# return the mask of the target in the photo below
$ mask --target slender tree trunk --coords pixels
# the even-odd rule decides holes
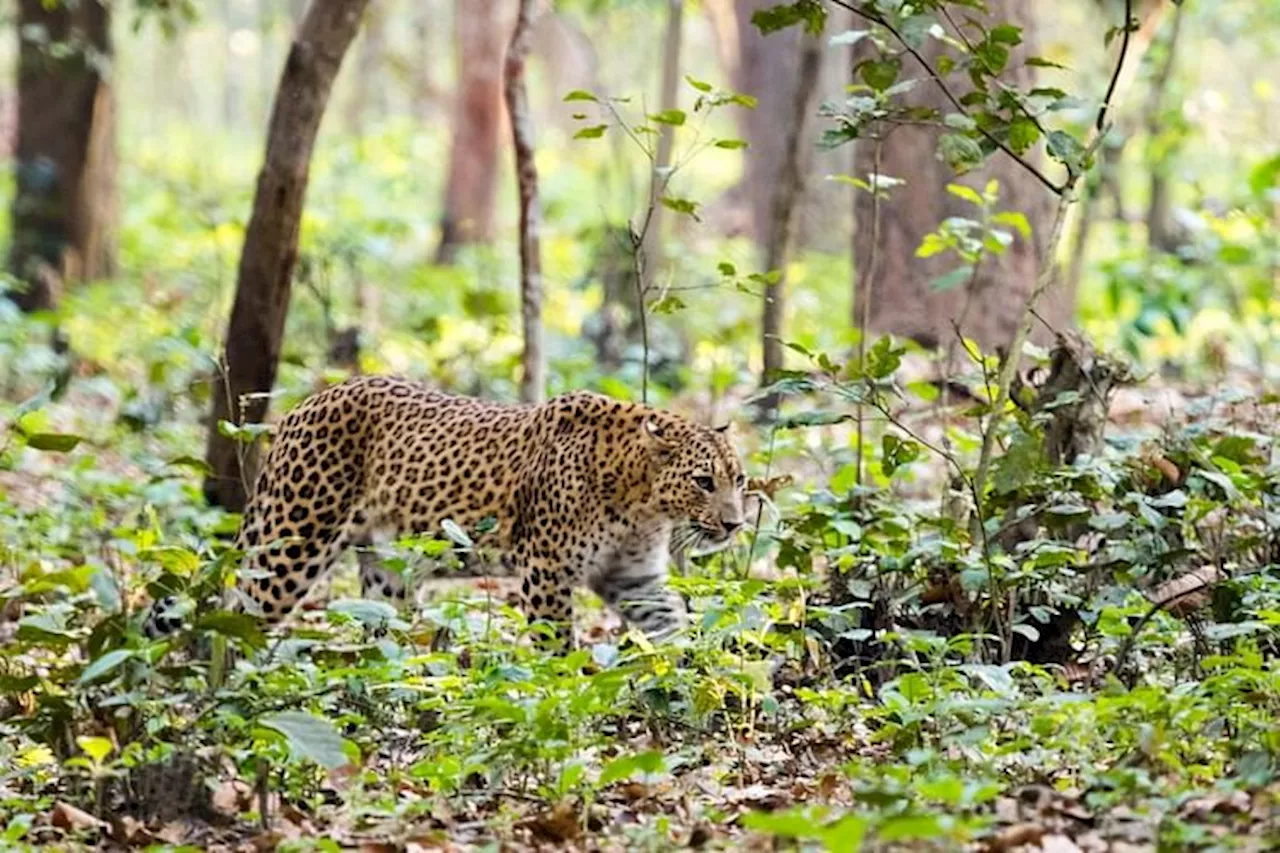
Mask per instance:
[[[536,167],[534,157],[533,132],[525,74],[538,8],[538,0],[520,0],[518,16],[504,65],[504,88],[507,110],[510,117],[519,195],[519,223],[521,274],[521,308],[524,343],[520,389],[521,401],[538,404],[545,398],[546,370],[542,339],[542,280],[540,250],[540,212]]]
[[[236,294],[225,344],[225,370],[214,392],[207,455],[211,471],[203,487],[209,501],[232,511],[242,511],[257,464],[255,445],[242,445],[220,434],[219,422],[246,423],[263,421],[275,380],[297,256],[299,229],[314,144],[335,77],[345,54],[357,32],[368,0],[312,0],[289,52],[272,109],[264,164],[261,170],[239,266]]]
[[[503,104],[503,57],[510,31],[512,0],[457,0],[455,8],[455,41],[457,46],[458,72],[449,173],[441,225],[441,240],[436,253],[436,263],[452,263],[460,246],[475,243],[488,243],[492,238],[498,171],[497,167]]]
[[[1170,32],[1148,97],[1145,121],[1148,143],[1148,160],[1151,169],[1149,201],[1146,220],[1148,247],[1152,251],[1173,252],[1177,247],[1178,237],[1173,226],[1171,210],[1172,198],[1170,183],[1171,173],[1177,160],[1178,146],[1170,144],[1163,138],[1167,120],[1166,99],[1176,62],[1182,19],[1182,6],[1174,11]]]
[[[1009,343],[1020,321],[1024,300],[1034,286],[1041,264],[1053,261],[1042,256],[1052,213],[1052,196],[1009,157],[997,152],[980,172],[959,178],[935,154],[939,129],[920,126],[902,126],[894,129],[882,147],[881,175],[905,180],[880,207],[876,270],[872,271],[869,286],[876,296],[866,308],[871,329],[912,338],[927,346],[940,346],[955,334],[952,323],[965,316],[964,334],[988,348]],[[949,216],[972,216],[976,209],[945,191],[946,184],[957,181],[980,188],[992,177],[1000,182],[1000,209],[1024,212],[1034,232],[1030,242],[1018,236],[1002,257],[984,260],[971,290],[959,288],[938,292],[931,282],[960,263],[950,256],[914,257],[923,237]],[[1034,69],[1024,66],[1022,56],[1036,55],[1034,22],[1028,15],[1029,5],[1015,0],[990,0],[987,21],[1011,21],[1023,27],[1023,43],[1010,61],[1011,81],[1021,89],[1031,84]],[[871,253],[872,202],[869,193],[857,193],[855,209],[855,264],[859,269]],[[1046,295],[1039,313],[1057,328],[1070,323],[1074,312],[1074,294],[1059,286]],[[910,102],[952,111],[915,61],[905,60],[901,78],[926,78],[909,96]],[[873,143],[858,143],[854,171],[862,179],[872,172]],[[939,42],[930,39],[922,53],[933,62],[939,54]],[[855,60],[871,47],[864,42],[854,47]],[[853,323],[858,326],[862,307],[855,305]],[[963,307],[972,298],[970,311]]]
[[[109,9],[97,0],[47,8],[43,0],[20,0],[18,5],[20,41],[18,63],[18,122],[15,161],[16,192],[11,210],[12,243],[9,256],[9,271],[26,285],[22,292],[11,295],[24,311],[54,308],[62,281],[97,278],[114,273],[115,171],[113,98],[104,74],[112,58]]]
[[[664,207],[659,200],[670,167],[674,143],[674,125],[661,124],[650,183],[650,203],[652,209],[643,242],[642,289],[647,292],[653,280],[654,274],[661,261],[662,232]],[[684,9],[684,0],[668,0],[667,22],[663,45],[661,90],[659,102],[661,111],[678,109],[678,93]]]
[[[783,335],[784,331],[786,271],[793,235],[796,209],[803,196],[808,156],[802,143],[821,69],[823,44],[819,38],[804,36],[798,45],[800,56],[795,90],[791,99],[793,111],[786,126],[782,157],[773,196],[772,211],[767,238],[764,269],[777,277],[766,286],[762,318],[763,352],[762,385],[768,385],[784,363]],[[777,410],[777,397],[771,396],[762,401],[760,410],[763,418],[771,418]]]
[[[385,117],[388,110],[385,86],[379,78],[384,69],[383,60],[386,50],[387,10],[375,4],[371,7],[366,19],[357,49],[354,79],[347,105],[347,125],[357,137],[366,133],[370,119],[377,121]]]

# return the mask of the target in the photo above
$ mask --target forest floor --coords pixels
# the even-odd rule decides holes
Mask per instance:
[[[844,464],[813,449],[848,446],[846,426],[822,427],[770,465],[796,481],[762,536],[782,543],[751,573],[729,559],[701,562],[676,583],[695,605],[696,630],[677,646],[655,648],[622,633],[618,619],[584,596],[578,626],[580,651],[560,658],[535,651],[504,580],[436,583],[410,615],[354,599],[348,571],[278,639],[229,614],[192,610],[182,642],[226,644],[241,656],[230,673],[219,673],[189,647],[140,638],[138,616],[157,591],[198,589],[219,574],[226,518],[199,499],[198,423],[183,412],[172,429],[121,427],[122,397],[100,385],[74,383],[66,398],[25,413],[14,411],[0,489],[0,847],[242,850],[815,849],[1034,851],[1267,850],[1280,846],[1280,581],[1273,566],[1226,560],[1233,599],[1187,621],[1151,607],[1138,556],[1080,607],[1091,615],[1068,660],[1042,664],[992,659],[974,631],[939,630],[984,599],[980,586],[942,604],[926,600],[938,563],[913,564],[913,585],[894,588],[901,619],[887,630],[851,618],[862,605],[831,601],[823,574],[862,536],[893,559],[928,550],[927,522],[903,505],[936,491],[938,465],[918,467],[914,482],[894,483],[874,520],[819,486]],[[1188,536],[1151,563],[1193,565],[1209,546],[1191,539],[1212,510],[1270,519],[1276,476],[1272,452],[1258,453],[1276,402],[1246,384],[1207,393],[1152,384],[1120,393],[1110,409],[1119,464],[1105,493],[1078,487],[1118,548],[1154,548],[1152,534],[1176,526]],[[1180,488],[1118,498],[1125,475],[1175,468]],[[441,554],[431,542],[401,543],[406,567]],[[1118,535],[1121,507],[1152,528]],[[752,472],[760,474],[764,438],[753,436]],[[1057,573],[1031,578],[1040,590],[1062,581]],[[1098,558],[1072,545],[1071,566]],[[965,558],[959,549],[948,558],[963,577]],[[1122,653],[1137,673],[1112,671]],[[1214,468],[1194,461],[1207,445]],[[1057,553],[1048,539],[1034,553]]]

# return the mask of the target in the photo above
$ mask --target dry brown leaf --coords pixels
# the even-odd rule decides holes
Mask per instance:
[[[524,820],[522,824],[533,832],[535,836],[542,840],[555,843],[563,843],[574,840],[581,834],[581,823],[573,803],[564,799],[551,810]]]
[[[59,802],[54,805],[50,817],[50,822],[55,827],[67,831],[84,831],[92,829],[108,829],[108,823],[76,807],[64,802]]]
[[[985,849],[990,853],[1004,853],[1026,845],[1039,843],[1047,831],[1046,827],[1036,823],[1016,823],[1009,826],[987,841]]]
[[[1150,599],[1154,605],[1161,606],[1170,614],[1181,618],[1193,613],[1209,603],[1212,585],[1223,579],[1223,573],[1216,566],[1206,565],[1164,582],[1153,590]]]

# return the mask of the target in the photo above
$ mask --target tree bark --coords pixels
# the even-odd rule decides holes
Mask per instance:
[[[821,67],[823,44],[821,39],[805,35],[797,46],[800,54],[796,88],[791,99],[793,112],[787,121],[779,170],[774,188],[770,223],[767,237],[764,269],[777,278],[766,286],[762,317],[763,352],[762,385],[768,385],[784,364],[784,330],[786,271],[793,235],[796,209],[804,194],[808,152],[802,144]],[[762,401],[760,411],[764,418],[771,418],[777,407],[777,397],[770,396]]]
[[[647,293],[653,280],[654,274],[661,261],[661,236],[664,206],[660,202],[670,166],[674,143],[674,126],[661,123],[650,182],[650,211],[642,242],[642,290]],[[679,72],[682,43],[684,8],[684,0],[668,0],[667,21],[662,54],[662,72],[659,108],[662,112],[678,109]]]
[[[297,254],[300,222],[314,143],[341,61],[355,36],[368,0],[312,0],[290,49],[272,109],[264,164],[259,174],[254,203],[239,264],[236,294],[225,344],[225,370],[215,390],[206,456],[211,469],[203,487],[208,500],[231,511],[242,511],[257,464],[256,445],[242,445],[222,435],[218,423],[225,420],[237,424],[260,422],[265,416],[277,369]]]
[[[451,264],[462,245],[489,242],[493,237],[495,201],[499,171],[497,167],[503,104],[503,60],[512,21],[510,0],[457,0],[455,11],[455,38],[457,46],[458,70],[450,163],[436,263]]]
[[[871,272],[870,287],[877,297],[867,306],[870,329],[914,339],[926,346],[938,346],[955,334],[952,324],[965,314],[963,333],[987,348],[1009,343],[1017,327],[1025,299],[1035,285],[1040,264],[1053,262],[1043,256],[1053,207],[1052,196],[1009,156],[996,152],[981,170],[959,178],[936,155],[938,128],[912,125],[895,127],[882,147],[881,174],[907,181],[881,203],[876,269]],[[993,177],[1000,183],[999,209],[1024,212],[1034,232],[1029,242],[1018,236],[1003,256],[985,258],[971,287],[938,292],[931,283],[960,262],[942,254],[921,260],[914,255],[923,237],[949,216],[974,217],[976,209],[944,190],[948,183],[958,181],[980,189]],[[1027,13],[1028,4],[1007,0],[991,0],[987,21],[1011,21],[1023,27],[1023,42],[1009,62],[1008,82],[1025,90],[1032,82],[1034,70],[1023,65],[1022,57],[1036,55],[1034,22]],[[871,256],[872,202],[869,193],[857,193],[855,204],[855,266],[860,267]],[[918,65],[907,57],[900,77],[925,79],[909,96],[910,102],[950,113],[954,110]],[[1058,330],[1072,321],[1075,294],[1059,286],[1047,293],[1038,312]],[[858,143],[854,171],[861,178],[873,172],[874,143]],[[938,40],[929,39],[923,52],[932,64],[941,52]],[[854,47],[855,61],[873,48],[864,41]],[[1045,341],[1050,334],[1039,328],[1034,338]],[[854,325],[859,323],[860,307],[854,306]],[[970,298],[974,302],[966,313],[963,308]]]
[[[113,98],[105,75],[112,58],[109,9],[97,0],[47,8],[42,0],[19,0],[18,123],[15,156],[15,195],[11,210],[12,243],[9,256],[9,271],[27,286],[11,297],[26,312],[55,307],[58,287],[63,281],[110,276],[115,268],[115,156]]]
[[[521,265],[520,293],[524,346],[521,362],[520,398],[527,403],[541,403],[545,397],[546,372],[542,338],[542,280],[540,250],[540,211],[531,119],[525,72],[538,10],[538,0],[520,0],[518,16],[504,65],[504,93],[511,124],[519,198],[519,250]]]

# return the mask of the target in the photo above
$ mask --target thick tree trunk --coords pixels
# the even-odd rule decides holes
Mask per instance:
[[[225,372],[215,389],[207,452],[211,472],[205,481],[204,491],[210,501],[232,511],[242,510],[256,467],[256,446],[236,443],[220,434],[219,421],[238,423],[260,422],[267,412],[268,395],[275,380],[296,259],[300,222],[313,147],[335,77],[345,54],[355,36],[368,0],[312,0],[293,42],[276,95],[268,131],[265,161],[261,170],[238,271],[237,288],[225,346]]]
[[[997,152],[980,171],[959,178],[934,154],[940,130],[919,125],[894,128],[882,148],[881,174],[904,180],[880,206],[876,267],[870,275],[871,300],[868,315],[870,329],[911,338],[927,346],[940,346],[955,334],[952,324],[965,315],[962,333],[988,348],[1009,343],[1018,325],[1026,297],[1034,287],[1041,264],[1053,262],[1044,256],[1054,199],[1038,182],[1008,156]],[[1030,242],[1018,237],[1001,258],[984,258],[972,289],[961,287],[939,292],[931,283],[960,263],[953,257],[938,255],[925,259],[914,257],[923,237],[949,216],[973,217],[976,209],[944,190],[954,180],[981,189],[992,177],[1000,183],[999,209],[1024,212],[1034,231]],[[1022,63],[1022,57],[1036,54],[1034,21],[1028,17],[1027,4],[1006,0],[990,0],[988,21],[1012,21],[1023,27],[1023,42],[1010,61],[1009,82],[1025,89],[1031,83],[1033,70]],[[912,102],[940,109],[945,113],[954,111],[917,63],[905,58],[901,79],[925,79],[909,96]],[[871,199],[868,193],[856,194],[855,266],[861,267],[871,255]],[[1074,294],[1059,286],[1047,293],[1038,312],[1057,329],[1069,325],[1074,312]],[[855,159],[855,174],[864,178],[873,171],[874,142],[859,143]],[[939,56],[938,40],[929,39],[923,53],[931,62]],[[872,47],[864,41],[854,48],[857,58]],[[859,322],[861,309],[854,305],[854,324]],[[1043,341],[1048,334],[1039,328],[1035,337]],[[971,298],[970,310],[963,309]]]
[[[506,105],[511,124],[519,198],[519,237],[521,269],[520,289],[524,346],[521,362],[520,398],[526,403],[539,403],[545,399],[546,371],[542,337],[542,280],[540,250],[540,211],[531,119],[525,73],[539,4],[538,0],[520,0],[517,21],[505,59],[503,76]]]
[[[820,39],[805,35],[797,47],[800,54],[796,86],[791,99],[793,111],[786,124],[780,166],[775,185],[766,245],[764,269],[778,277],[766,287],[762,318],[763,352],[762,385],[768,385],[784,364],[784,332],[786,269],[792,241],[796,209],[803,196],[808,163],[807,150],[802,145],[809,119],[821,67],[823,45]],[[761,415],[770,418],[777,407],[777,398],[771,397],[762,401]]]
[[[452,263],[460,246],[475,243],[486,243],[492,239],[498,172],[497,168],[503,105],[503,59],[510,33],[512,0],[457,0],[455,11],[455,36],[457,48],[458,71],[449,172],[436,263]]]
[[[12,236],[8,269],[27,286],[12,297],[26,311],[54,308],[61,281],[107,277],[114,272],[115,182],[114,118],[111,92],[104,74],[112,58],[109,10],[97,0],[47,8],[43,0],[20,0],[18,5],[20,42],[18,62],[18,122],[15,163],[16,192],[11,210]]]

